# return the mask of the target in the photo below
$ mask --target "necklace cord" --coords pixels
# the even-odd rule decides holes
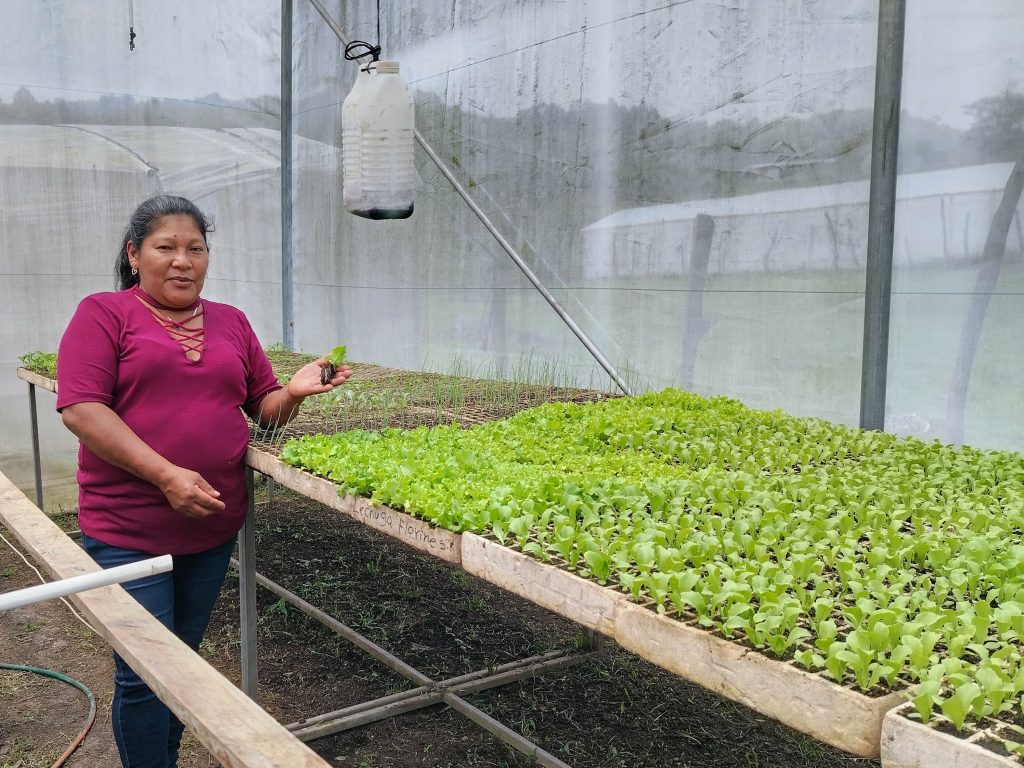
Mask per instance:
[[[148,305],[163,311],[183,311],[196,308],[201,305],[201,297],[197,297],[192,303],[184,307],[174,307],[162,304],[147,293],[136,283],[130,290],[142,301]]]
[[[194,307],[192,315],[181,321],[176,321],[165,315],[154,306],[137,297],[161,327],[167,332],[171,339],[178,343],[189,358],[197,362],[201,357],[206,349],[205,338],[205,321],[201,326],[189,329],[188,324],[199,318],[203,318],[205,311],[201,303]],[[195,355],[194,359],[191,355]]]

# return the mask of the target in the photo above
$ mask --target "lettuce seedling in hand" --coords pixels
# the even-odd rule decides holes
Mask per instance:
[[[342,345],[334,348],[329,355],[326,356],[327,364],[321,369],[321,383],[325,385],[329,384],[337,374],[337,368],[344,363],[346,351],[346,346]]]

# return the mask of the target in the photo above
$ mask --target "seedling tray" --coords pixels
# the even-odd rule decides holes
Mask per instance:
[[[912,704],[907,703],[887,713],[883,719],[881,735],[881,768],[1020,768],[1021,762],[1010,756],[995,752],[981,745],[984,740],[1000,741],[991,729],[976,730],[963,737],[944,732],[933,725],[928,725],[909,719],[906,715],[913,710]]]

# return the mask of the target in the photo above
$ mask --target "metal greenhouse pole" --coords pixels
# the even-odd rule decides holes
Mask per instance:
[[[292,225],[293,221],[293,182],[292,148],[293,128],[292,86],[292,41],[293,0],[282,0],[281,53],[281,169],[282,299],[283,345],[290,350],[294,350],[294,310]]]
[[[550,292],[516,250],[497,229],[477,203],[472,198],[418,131],[414,129],[415,140],[481,222],[547,302],[617,385],[624,394],[631,395],[631,391],[623,378],[611,363]],[[349,41],[340,26],[330,15],[320,0],[309,0],[343,44],[348,45]]]
[[[884,430],[891,291],[894,222],[895,216],[899,127],[905,23],[906,0],[879,0],[879,8],[868,225],[860,419],[861,428]]]

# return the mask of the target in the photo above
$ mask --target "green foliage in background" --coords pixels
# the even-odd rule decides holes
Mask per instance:
[[[39,351],[33,351],[19,357],[23,367],[30,371],[49,378],[56,378],[56,372],[57,354]]]

